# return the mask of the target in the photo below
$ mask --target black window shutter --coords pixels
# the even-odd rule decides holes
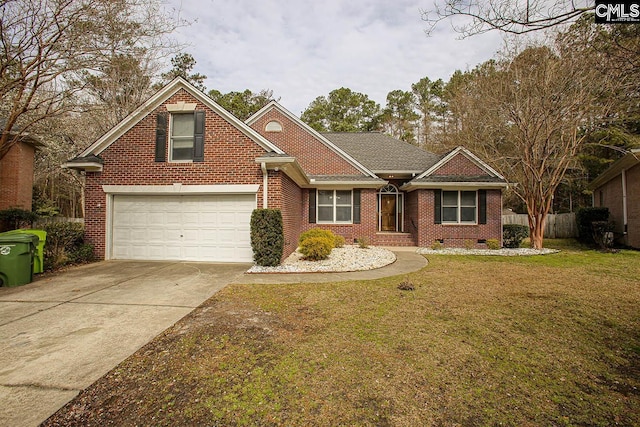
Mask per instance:
[[[309,192],[309,223],[316,223],[316,189],[310,189]]]
[[[156,133],[155,156],[155,162],[166,162],[167,131],[167,117],[166,113],[158,113],[156,117]]]
[[[486,190],[478,190],[478,224],[487,224],[487,194]]]
[[[442,190],[436,189],[438,190],[434,190],[434,223],[437,224],[441,224],[442,222],[442,206],[441,208],[442,202],[441,204],[442,198]]]
[[[195,120],[194,143],[194,151],[193,162],[204,162],[204,141],[205,119],[205,111],[195,111]]]
[[[360,224],[361,220],[361,191],[358,189],[354,189],[353,192],[353,223],[356,224]]]

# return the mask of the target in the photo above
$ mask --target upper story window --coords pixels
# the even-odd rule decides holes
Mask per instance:
[[[317,190],[317,223],[352,223],[352,190]]]
[[[279,122],[274,120],[268,122],[265,127],[265,131],[268,132],[282,132],[283,130],[282,124]]]
[[[457,224],[475,224],[477,220],[477,191],[442,191],[442,223]]]
[[[171,161],[192,161],[194,157],[194,143],[195,139],[194,135],[195,127],[195,117],[193,113],[180,113],[178,114],[171,114],[171,118],[170,131],[171,131],[170,144]]]
[[[178,104],[179,109],[174,105],[166,105],[169,113],[159,112],[156,116],[155,162],[167,162],[167,148],[169,161],[176,162],[204,162],[205,111],[194,111],[196,104]]]

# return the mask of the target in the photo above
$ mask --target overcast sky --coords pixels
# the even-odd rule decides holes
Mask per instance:
[[[284,107],[298,115],[317,97],[341,87],[366,94],[384,107],[387,92],[395,89],[410,90],[411,84],[426,76],[433,80],[440,78],[447,80],[456,69],[466,70],[494,56],[502,44],[501,35],[495,32],[460,40],[448,22],[441,22],[431,37],[424,35],[425,24],[419,11],[432,8],[433,0],[169,0],[170,6],[180,10],[182,18],[195,22],[177,32],[176,39],[191,44],[184,50],[192,54],[197,62],[195,71],[205,74],[207,90],[216,89],[224,93],[232,91],[271,89]]]

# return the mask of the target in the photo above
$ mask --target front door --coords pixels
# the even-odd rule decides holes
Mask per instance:
[[[389,194],[381,194],[381,205],[380,209],[381,219],[381,231],[397,231],[397,226],[396,222],[397,214],[396,207],[397,209],[397,196]]]

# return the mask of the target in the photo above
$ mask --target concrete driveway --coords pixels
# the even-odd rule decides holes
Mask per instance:
[[[0,426],[36,426],[87,387],[160,333],[190,312],[249,268],[250,264],[226,264],[163,262],[107,261],[71,269],[54,276],[40,278],[33,283],[18,288],[0,288]]]

